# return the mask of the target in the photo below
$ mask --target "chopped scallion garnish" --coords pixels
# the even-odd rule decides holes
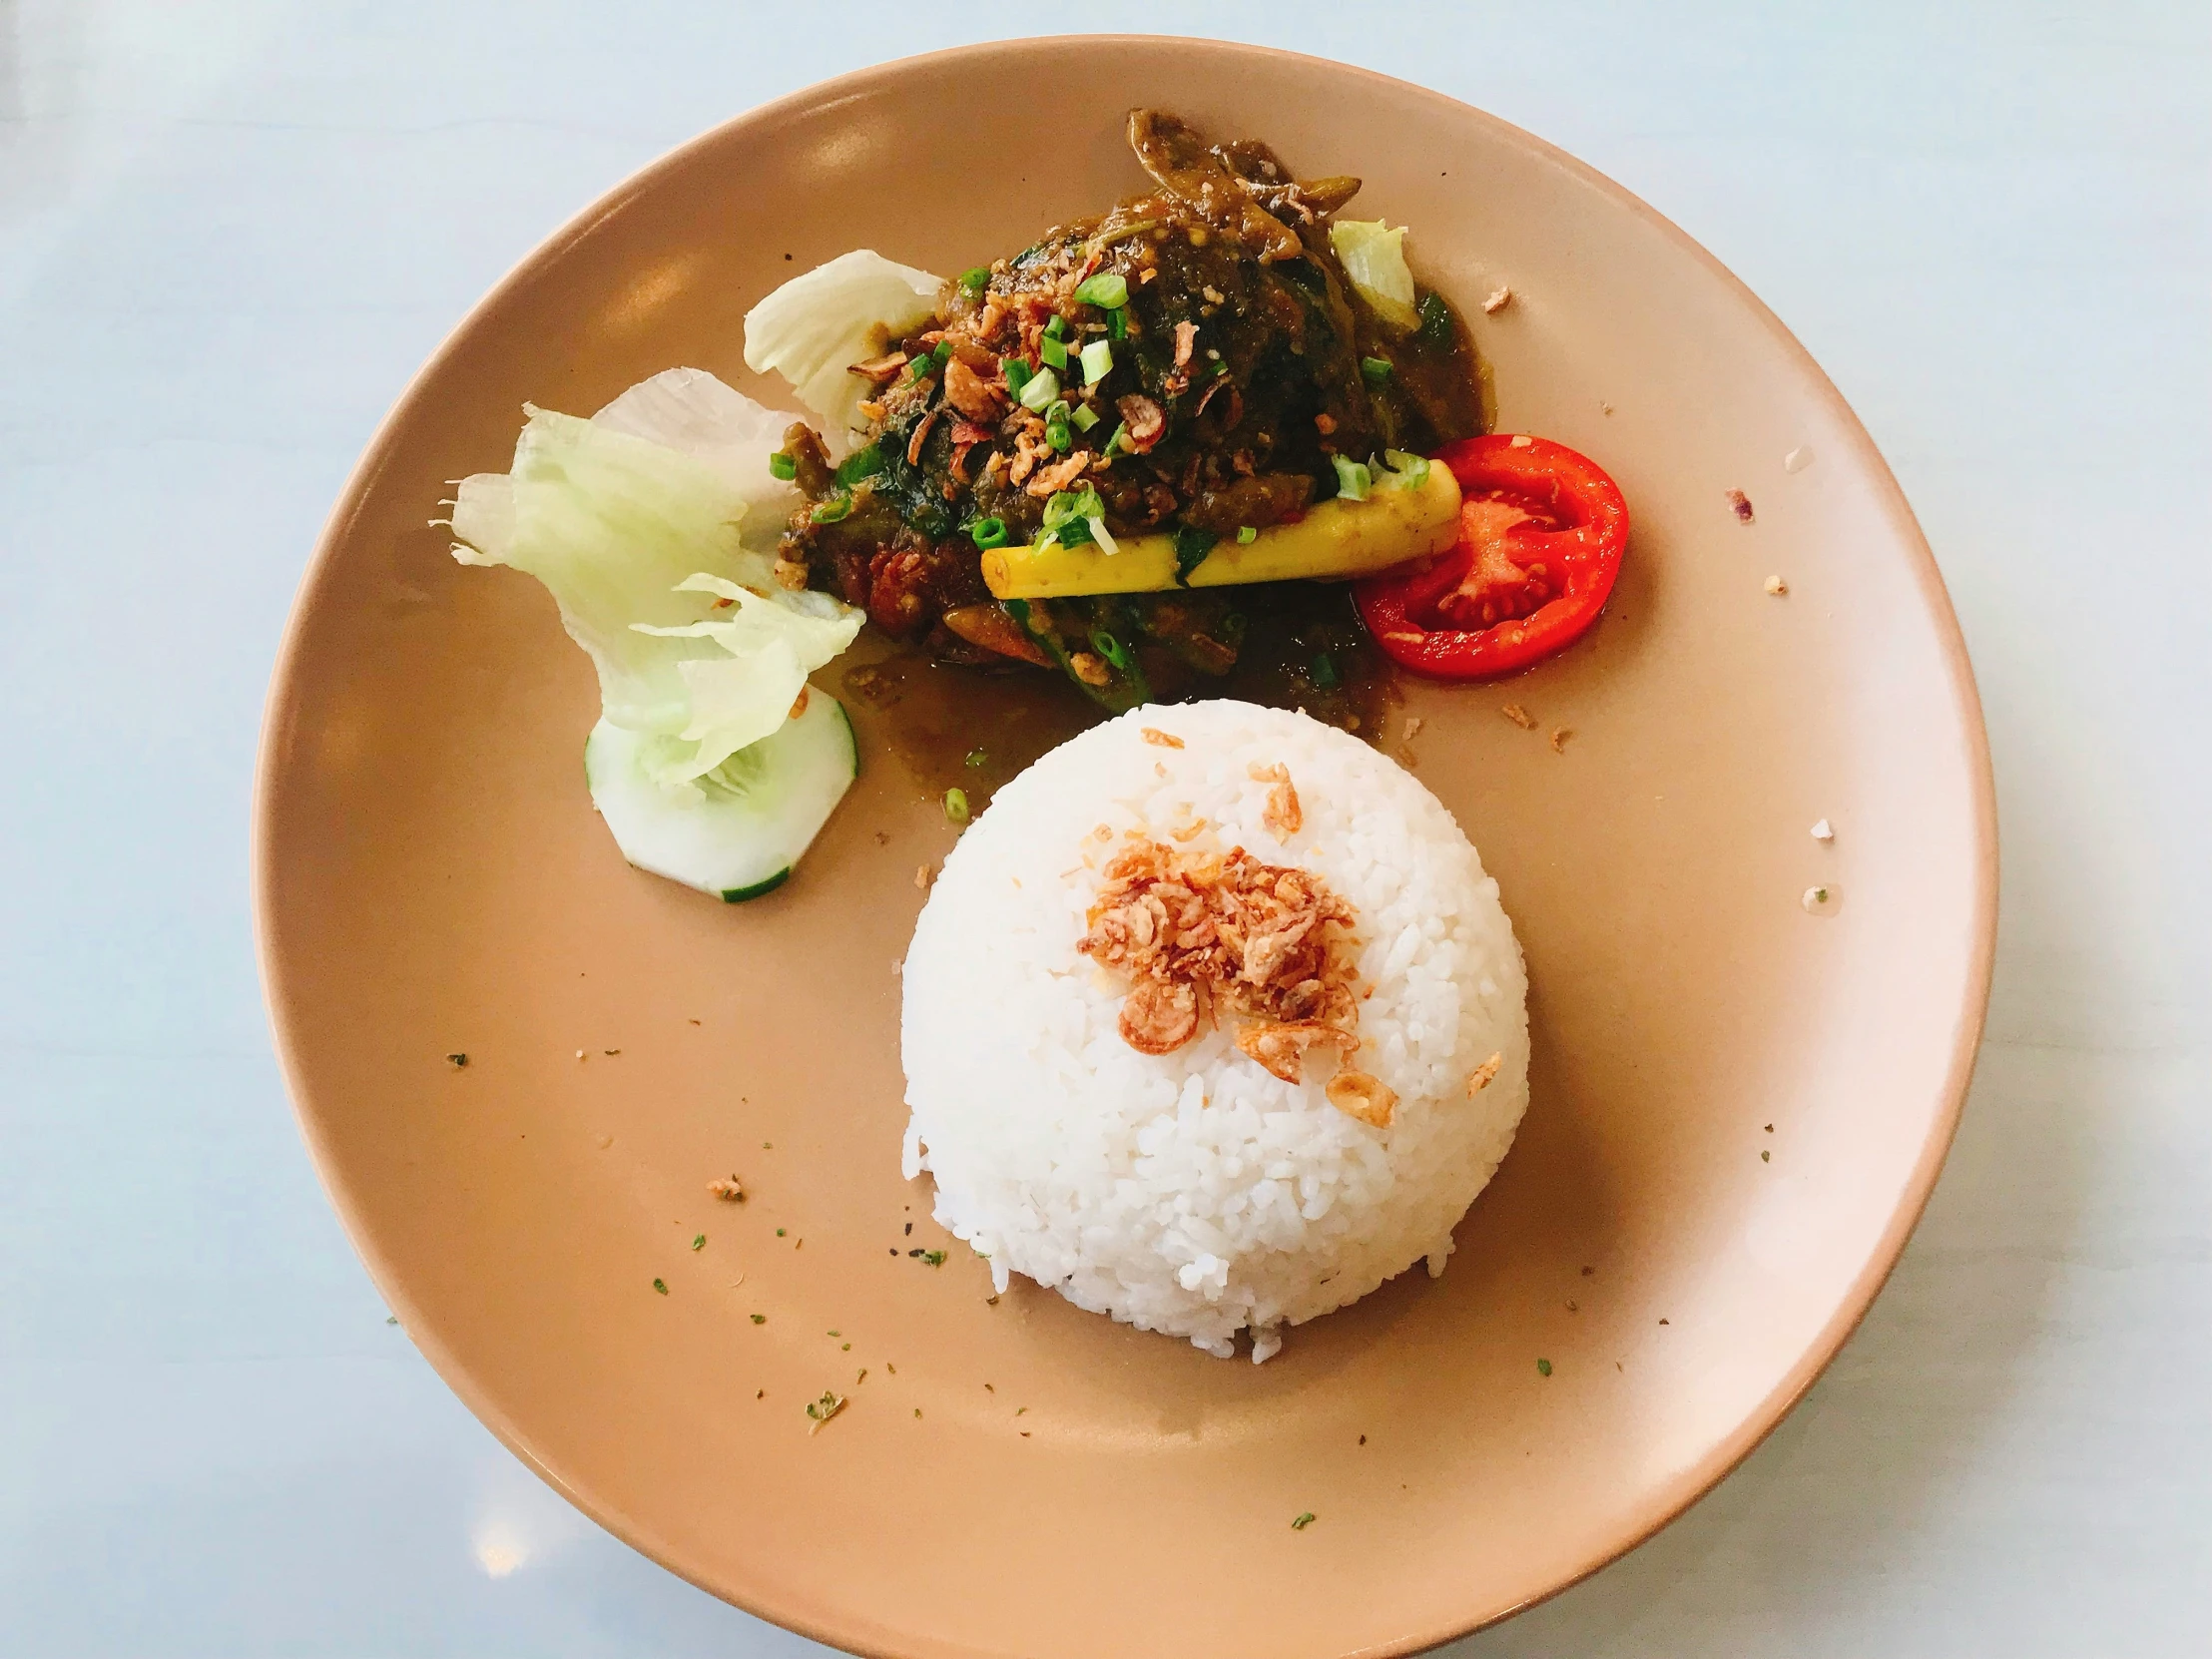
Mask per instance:
[[[836,523],[850,514],[852,504],[849,495],[839,495],[815,506],[810,515],[811,521],[818,524]]]
[[[1340,454],[1331,457],[1339,482],[1339,498],[1350,501],[1365,501],[1373,481],[1371,469],[1364,463],[1352,460]]]
[[[1128,327],[1126,310],[1116,309],[1108,312],[1107,319],[1107,331],[1109,339],[1120,340],[1126,338]]]
[[[1077,430],[1088,431],[1098,423],[1100,417],[1094,409],[1086,404],[1075,407],[1070,417]]]
[[[1392,371],[1392,365],[1388,360],[1375,357],[1362,357],[1361,368],[1365,378],[1370,384],[1381,385],[1388,380]]]
[[[943,809],[946,819],[955,824],[963,824],[969,820],[969,804],[964,790],[957,788],[946,790],[943,800]]]
[[[1009,391],[1017,394],[1033,372],[1025,359],[1014,357],[1001,358],[1001,371]]]
[[[1111,371],[1113,364],[1113,355],[1111,343],[1104,339],[1096,339],[1081,347],[1080,358],[1086,385],[1095,385]]]
[[[1058,376],[1049,368],[1041,368],[1023,381],[1016,398],[1024,407],[1040,412],[1059,397],[1060,387]]]
[[[1068,360],[1068,354],[1065,345],[1060,339],[1047,335],[1039,338],[1038,349],[1041,360],[1052,368],[1065,370]]]
[[[969,535],[979,549],[990,549],[1005,546],[1009,536],[1008,528],[1002,519],[994,516],[976,520],[969,528]]]
[[[1110,310],[1119,308],[1126,303],[1128,290],[1126,278],[1118,273],[1100,272],[1087,278],[1077,286],[1073,297],[1080,302],[1095,304]]]
[[[772,454],[769,460],[769,467],[773,476],[781,480],[789,481],[796,477],[797,469],[796,459],[782,450]]]
[[[1418,487],[1427,480],[1431,463],[1423,456],[1393,449],[1385,449],[1384,460],[1393,471],[1394,481],[1404,487]]]
[[[1064,338],[1067,325],[1065,316],[1055,312],[1047,321],[1043,330],[1045,336],[1058,340]]]
[[[980,295],[988,285],[990,275],[988,268],[976,267],[964,272],[959,278],[959,285],[971,295]]]
[[[1241,526],[1237,532],[1236,538],[1238,545],[1249,545],[1256,541],[1258,531],[1254,526]]]

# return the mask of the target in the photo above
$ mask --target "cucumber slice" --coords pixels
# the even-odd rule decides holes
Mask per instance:
[[[585,773],[592,800],[629,862],[643,869],[737,903],[781,886],[857,775],[857,747],[849,722],[837,700],[811,689],[805,711],[774,734],[738,753],[694,790],[667,790],[645,777],[638,765],[641,737],[601,720],[585,746]]]

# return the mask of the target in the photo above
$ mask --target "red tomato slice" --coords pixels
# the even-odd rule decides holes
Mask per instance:
[[[1403,668],[1432,677],[1456,680],[1486,679],[1517,671],[1566,646],[1592,626],[1611,592],[1630,531],[1626,503],[1614,482],[1586,456],[1544,438],[1499,433],[1446,445],[1433,459],[1449,467],[1461,486],[1460,538],[1453,548],[1425,568],[1412,567],[1362,580],[1354,590],[1363,619],[1382,650]]]

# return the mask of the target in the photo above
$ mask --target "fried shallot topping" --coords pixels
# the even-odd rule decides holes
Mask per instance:
[[[1238,846],[1227,853],[1191,851],[1149,838],[1133,840],[1110,861],[1078,950],[1132,982],[1118,1021],[1122,1037],[1140,1053],[1170,1053],[1230,1012],[1251,1019],[1235,1035],[1239,1048],[1286,1082],[1300,1082],[1305,1049],[1325,1045],[1347,1055],[1359,1047],[1350,929],[1357,919],[1352,907],[1309,870],[1264,863]]]
[[[1303,824],[1302,806],[1287,767],[1277,763],[1266,767],[1255,764],[1249,770],[1252,780],[1273,784],[1263,812],[1263,824],[1279,841],[1287,841],[1299,831]]]

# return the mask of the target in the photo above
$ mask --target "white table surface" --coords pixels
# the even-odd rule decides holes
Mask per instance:
[[[246,820],[257,720],[287,603],[325,510],[382,411],[459,313],[543,234],[666,147],[758,102],[857,65],[1023,26],[1005,8],[508,0],[0,0],[0,680],[15,763],[0,774],[0,1654],[768,1655],[826,1651],[715,1602],[594,1529],[509,1458],[391,1328],[314,1182],[274,1065],[250,944]],[[1962,1131],[1927,1219],[1866,1325],[1805,1402],[1723,1486],[1652,1544],[1457,1655],[2168,1655],[2212,1653],[2212,1031],[2208,1031],[2207,716],[2212,713],[2212,12],[2200,4],[1862,8],[1824,24],[1773,6],[1127,4],[1034,20],[1202,30],[1337,56],[1443,89],[1554,140],[1657,204],[1745,277],[1803,337],[1868,422],[1926,523],[1971,644],[1996,757],[2004,855],[2001,945],[1987,1040]]]

